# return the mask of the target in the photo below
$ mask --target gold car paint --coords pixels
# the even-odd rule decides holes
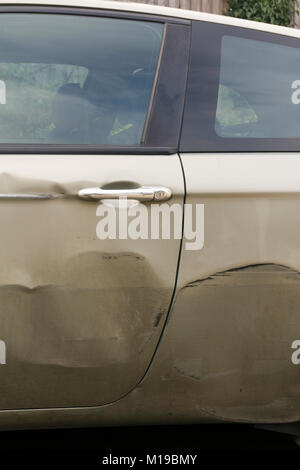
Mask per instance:
[[[187,187],[187,202],[205,204],[205,247],[197,252],[183,250],[176,293],[166,327],[157,352],[143,380],[139,382],[142,371],[134,353],[139,348],[129,342],[115,348],[119,375],[112,387],[98,393],[99,382],[93,383],[88,402],[109,397],[112,402],[103,406],[72,406],[75,398],[85,399],[86,385],[81,378],[68,387],[46,375],[47,395],[34,394],[26,398],[26,410],[22,393],[23,382],[14,373],[22,370],[16,366],[24,352],[27,367],[68,370],[93,370],[86,363],[94,365],[95,353],[78,358],[68,355],[67,338],[72,336],[93,352],[92,340],[98,319],[91,315],[88,329],[81,336],[77,322],[69,331],[72,308],[67,316],[48,322],[52,299],[69,308],[71,283],[85,295],[98,288],[100,280],[115,296],[115,306],[122,306],[129,290],[138,287],[139,302],[146,298],[155,312],[148,312],[136,336],[128,325],[116,335],[110,335],[122,319],[118,316],[105,322],[106,344],[102,351],[113,364],[114,359],[110,345],[125,333],[142,348],[142,333],[149,337],[145,363],[149,363],[162,330],[176,272],[176,262],[171,264],[180,242],[159,241],[159,248],[139,242],[123,244],[115,250],[107,243],[102,243],[100,252],[94,228],[87,228],[95,216],[95,204],[76,200],[76,191],[91,184],[107,184],[113,180],[130,179],[136,174],[137,183],[167,185],[166,176],[172,175],[172,188],[176,200],[182,202],[182,184],[176,167],[176,178],[170,168],[171,157],[158,157],[153,166],[152,156],[97,157],[98,162],[117,161],[115,167],[97,164],[98,174],[88,172],[89,165],[96,157],[60,156],[1,156],[1,192],[37,191],[64,197],[48,201],[1,201],[1,288],[9,305],[25,312],[21,320],[12,312],[8,346],[8,361],[12,360],[11,380],[16,382],[11,390],[0,385],[2,407],[9,407],[14,400],[22,409],[0,411],[0,429],[141,424],[191,423],[236,421],[251,422],[291,422],[300,420],[300,389],[299,368],[291,363],[291,342],[300,337],[299,304],[299,233],[300,171],[298,154],[229,154],[182,155]],[[300,30],[221,16],[137,4],[84,0],[49,0],[48,4],[114,9],[174,16],[253,29],[300,38]],[[164,309],[157,308],[150,295],[160,290]],[[33,317],[44,321],[30,327],[29,303],[34,306]],[[109,276],[98,278],[98,261],[103,269],[108,266]],[[40,358],[34,357],[34,339],[41,343]],[[39,337],[41,333],[54,339],[45,347]],[[86,277],[81,267],[97,275],[93,280]],[[119,289],[112,287],[113,275],[118,275]],[[66,397],[68,402],[60,409],[55,403]],[[2,326],[5,318],[5,306],[1,305]],[[125,263],[127,268],[126,277],[119,273]],[[14,332],[18,339],[11,354]],[[26,0],[15,0],[15,4],[24,5]],[[68,250],[63,244],[67,232]],[[127,391],[122,398],[124,380]],[[44,290],[46,302],[40,303]],[[38,378],[32,373],[33,386]],[[41,4],[40,0],[32,0],[31,4]],[[133,380],[128,384],[128,370]],[[75,213],[69,218],[71,206]],[[139,163],[144,166],[136,173]],[[87,309],[80,302],[78,308]],[[9,270],[9,261],[14,267]]]
[[[7,357],[6,364],[0,367],[0,409],[36,408],[103,405],[115,401],[135,387],[147,369],[157,344],[169,306],[174,287],[180,244],[180,240],[101,240],[97,238],[96,227],[99,220],[95,212],[99,203],[81,200],[76,196],[80,189],[88,187],[105,187],[114,183],[117,187],[166,185],[173,191],[173,197],[168,203],[183,203],[183,176],[178,156],[145,156],[38,155],[10,156],[0,155],[0,180],[1,194],[46,194],[54,197],[48,200],[13,198],[0,198],[1,229],[0,234],[0,339],[6,342]]]
[[[298,180],[300,162],[296,154],[187,154],[182,156],[187,188],[187,204],[205,203],[205,238],[203,250],[187,251],[183,246],[176,293],[166,327],[156,354],[143,380],[123,398],[103,407],[7,411],[0,412],[1,428],[29,428],[65,426],[94,426],[223,422],[280,423],[300,421],[300,383],[299,368],[291,362],[291,342],[300,337],[300,262],[299,239],[300,215],[299,211],[300,187]]]

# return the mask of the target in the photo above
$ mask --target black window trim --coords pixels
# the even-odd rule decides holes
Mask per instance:
[[[175,24],[190,25],[192,21],[183,18],[159,15],[123,10],[107,9],[90,7],[72,6],[46,5],[48,6],[38,5],[0,5],[0,13],[33,13],[56,14],[87,16],[94,16],[125,19],[154,22]]]
[[[53,154],[78,155],[88,154],[95,155],[131,155],[129,154],[138,155],[138,154],[145,155],[155,155],[159,154],[164,155],[170,155],[178,152],[178,147],[141,145],[131,146],[114,146],[110,145],[102,146],[86,144],[27,144],[19,143],[17,144],[0,144],[0,154],[42,154],[49,155]]]
[[[187,89],[187,97],[184,114],[182,135],[180,145],[180,153],[239,153],[264,152],[268,153],[283,152],[300,152],[300,138],[250,138],[244,137],[238,138],[222,137],[217,135],[215,131],[215,121],[218,93],[221,51],[221,40],[225,35],[281,44],[293,47],[300,47],[300,39],[295,37],[282,35],[275,33],[229,25],[192,20],[192,29],[191,61]],[[208,60],[210,69],[214,71],[214,78],[200,83],[205,91],[205,95],[201,93],[198,79],[194,65],[196,61],[203,64],[203,60]],[[205,109],[205,114],[198,113],[199,120],[197,121],[197,110]],[[203,77],[203,67],[201,71]],[[201,123],[201,131],[199,132]]]
[[[179,152],[179,141],[182,122],[190,48],[190,20],[165,16],[126,11],[89,8],[85,7],[45,6],[20,5],[0,6],[0,14],[13,13],[48,14],[54,14],[101,17],[124,19],[161,23],[165,25],[162,41],[160,56],[158,63],[152,92],[145,122],[141,144],[132,146],[118,146],[79,144],[52,144],[0,143],[0,154],[65,154],[126,155],[130,154],[139,155],[170,155]],[[175,66],[178,73],[175,81],[173,75]],[[177,40],[182,45],[179,49]],[[165,90],[170,83],[170,90]]]

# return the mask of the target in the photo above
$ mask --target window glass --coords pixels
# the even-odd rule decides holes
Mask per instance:
[[[136,145],[140,143],[153,85],[161,45],[163,28],[162,24],[120,19],[64,15],[28,14],[0,14],[0,143],[90,144],[97,145]]]
[[[222,39],[220,76],[215,128],[218,135],[222,137],[239,138],[243,137],[254,138],[300,138],[300,49],[273,43],[225,35]]]
[[[240,137],[247,134],[247,124],[257,122],[257,116],[255,112],[244,98],[237,92],[231,88],[225,85],[219,85],[218,100],[216,118],[216,131],[221,137],[232,136]]]

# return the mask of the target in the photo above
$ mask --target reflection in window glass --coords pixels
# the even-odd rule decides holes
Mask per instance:
[[[161,43],[163,25],[159,24],[119,19],[58,15],[24,14],[2,14],[0,21],[0,143],[88,144],[101,145],[136,145],[140,143],[153,85]]]
[[[229,36],[223,36],[222,43],[220,81],[215,129],[219,136],[233,138],[238,137],[269,138],[300,137],[300,49],[272,43]]]
[[[2,106],[0,103],[0,137],[1,141],[13,141],[43,142],[55,129],[59,116],[55,117],[55,103],[58,92],[62,88],[65,83],[70,82],[80,89],[83,85],[88,73],[87,69],[83,67],[57,64],[52,64],[4,63],[0,63],[0,71],[1,83],[5,85],[5,89],[2,95]]]
[[[257,116],[253,109],[249,105],[246,100],[242,98],[240,94],[227,86],[223,85],[219,85],[218,100],[216,120],[216,130],[218,134],[224,137],[234,135],[236,137],[246,136],[248,130],[244,128],[249,124],[257,122]]]

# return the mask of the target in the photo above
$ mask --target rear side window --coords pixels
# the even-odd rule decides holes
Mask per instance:
[[[257,151],[300,150],[300,41],[296,39],[242,28],[194,22],[193,29],[192,61],[188,89],[187,105],[181,147],[181,151]],[[204,43],[209,46],[204,50]]]
[[[141,141],[160,53],[164,25],[153,22],[71,15],[15,13],[2,13],[0,20],[0,143],[119,145],[138,145]]]
[[[276,138],[289,137],[300,137],[300,48],[290,47],[278,44],[229,36],[222,36],[220,73],[216,119],[216,133],[223,137],[237,138],[242,137]]]

